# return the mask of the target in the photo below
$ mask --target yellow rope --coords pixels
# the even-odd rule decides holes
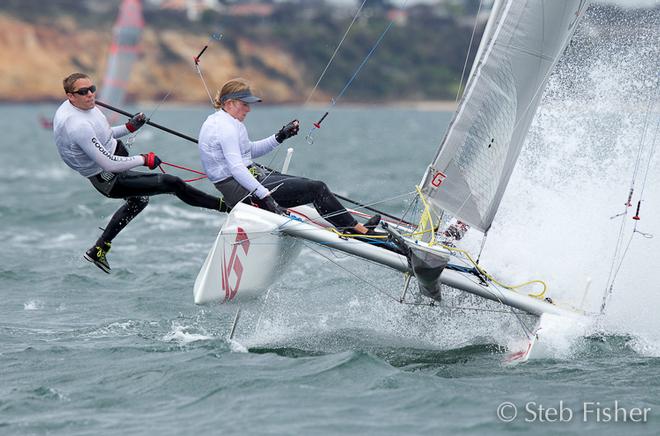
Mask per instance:
[[[424,206],[424,209],[421,215],[420,222],[417,229],[422,229],[421,235],[422,234],[430,232],[431,236],[428,245],[431,246],[435,245],[437,243],[435,235],[435,229],[431,212],[431,208],[425,197],[422,192],[420,187],[416,185],[416,190]],[[421,237],[415,239],[421,240]]]
[[[508,285],[501,283],[479,266],[479,265],[470,255],[467,251],[458,248],[440,244],[441,247],[449,251],[460,253],[466,257],[479,273],[495,284],[509,290],[515,291],[520,288],[536,283],[542,285],[542,291],[536,294],[531,293],[526,295],[539,299],[543,299],[546,293],[548,286],[543,280],[533,280],[517,285]],[[418,185],[416,187],[417,193],[424,206],[418,229],[422,229],[403,236],[412,237],[420,241],[423,234],[430,233],[431,237],[428,246],[430,247],[438,243],[436,239],[435,227],[433,221],[430,205],[426,200]],[[388,235],[379,236],[360,234],[345,234],[340,232],[334,228],[327,229],[342,237],[353,237],[380,239],[385,239],[389,237]]]
[[[479,265],[470,255],[467,251],[442,244],[440,244],[442,248],[463,254],[482,275],[497,285],[510,290],[514,290],[536,283],[542,284],[543,289],[540,293],[534,294],[531,293],[527,296],[543,299],[547,290],[547,284],[541,280],[533,280],[517,285],[507,285],[498,281],[484,270]],[[419,240],[423,234],[431,232],[431,239],[429,243],[429,247],[437,243],[429,204],[426,200],[418,185],[416,187],[417,193],[424,206],[424,210],[418,228],[423,230],[414,232],[408,235],[414,237]],[[431,227],[427,227],[429,222]]]

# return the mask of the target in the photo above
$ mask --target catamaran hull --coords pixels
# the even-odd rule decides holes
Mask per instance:
[[[301,247],[301,242],[276,230],[278,226],[270,217],[252,213],[250,209],[256,209],[249,206],[235,208],[224,223],[199,272],[194,287],[194,303],[201,304],[216,301],[222,302],[255,298],[261,295],[276,282],[288,265],[297,258]]]
[[[318,225],[292,218],[275,214],[240,203],[231,212],[197,277],[194,290],[195,302],[199,304],[214,301],[224,301],[259,296],[280,277],[285,267],[296,258],[301,247],[299,240],[307,240],[366,259],[401,272],[416,275],[406,256],[358,240],[345,238]],[[438,277],[442,284],[539,316],[545,313],[566,317],[579,317],[583,314],[515,291],[486,284],[472,274],[446,269]],[[413,242],[418,249],[430,252],[437,252],[438,256],[447,256],[449,252],[437,246],[429,247],[421,242]],[[310,207],[295,208],[307,219],[316,220]]]
[[[323,228],[329,226],[311,208],[304,206],[295,209],[291,217],[281,216],[240,203],[233,210],[224,224],[199,273],[194,286],[194,299],[196,304],[244,300],[260,296],[281,277],[286,267],[298,257],[303,241],[309,241],[354,255],[417,277],[421,290],[438,289],[443,284],[485,298],[539,317],[536,326],[522,342],[512,345],[504,363],[511,365],[524,362],[529,359],[539,339],[555,335],[556,327],[552,327],[551,323],[570,326],[582,324],[587,317],[581,312],[558,306],[530,296],[484,283],[472,274],[445,268],[434,283],[430,283],[426,269],[415,268],[406,256],[385,249],[381,247],[345,237]],[[437,255],[441,259],[448,258],[449,252],[440,247],[407,240],[419,254]],[[439,299],[439,295],[429,297]]]

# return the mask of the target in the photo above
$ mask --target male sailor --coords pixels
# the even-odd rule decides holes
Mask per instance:
[[[209,179],[223,195],[224,199],[231,208],[240,202],[251,203],[276,214],[286,214],[286,208],[312,203],[320,215],[342,231],[361,235],[374,234],[373,228],[380,222],[380,216],[376,215],[364,224],[358,222],[339,202],[324,182],[270,171],[256,164],[251,160],[273,150],[285,140],[297,134],[299,130],[298,120],[294,120],[269,137],[256,141],[250,141],[246,127],[243,123],[251,109],[250,105],[262,100],[253,95],[247,81],[237,77],[225,83],[215,96],[214,105],[218,111],[208,117],[201,127],[199,138],[199,147],[202,164]]]
[[[143,113],[136,114],[126,124],[111,127],[103,114],[95,105],[96,88],[89,76],[82,73],[73,73],[62,81],[67,98],[57,110],[53,122],[54,137],[60,156],[67,165],[90,180],[91,184],[103,195],[110,198],[121,198],[126,201],[115,213],[95,244],[84,253],[84,258],[105,272],[111,273],[107,257],[112,241],[123,228],[148,205],[149,196],[168,193],[173,194],[189,205],[225,212],[229,210],[221,199],[205,193],[190,186],[179,178],[171,175],[131,171],[134,167],[145,166],[152,170],[158,167],[162,161],[152,152],[131,156],[122,143],[116,139],[136,131],[148,121]]]

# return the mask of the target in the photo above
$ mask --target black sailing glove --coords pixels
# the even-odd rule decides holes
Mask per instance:
[[[141,112],[136,114],[131,118],[129,120],[125,125],[128,130],[132,133],[136,131],[141,127],[148,121],[144,113]]]
[[[289,138],[298,134],[299,128],[299,121],[295,119],[283,127],[276,133],[275,138],[280,145],[284,140]]]
[[[276,214],[281,215],[289,215],[288,211],[280,206],[274,199],[271,195],[267,195],[267,196],[261,199],[257,198],[258,197],[253,197],[254,202],[261,208],[269,211]]]

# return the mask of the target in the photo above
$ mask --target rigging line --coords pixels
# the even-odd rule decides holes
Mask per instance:
[[[627,245],[619,259],[619,265],[615,268],[617,258],[617,254],[620,248],[620,244],[623,240],[622,233],[615,249],[613,262],[608,279],[605,296],[604,296],[601,307],[601,313],[603,313],[613,292],[614,284],[628,252],[633,238],[636,232],[646,235],[637,231],[637,223],[636,221]],[[657,142],[658,129],[660,126],[660,118],[659,116],[651,143],[649,155],[647,161],[647,165],[644,176],[640,193],[640,203],[642,200],[643,196],[652,158],[655,152]],[[625,226],[622,222],[621,230]],[[651,111],[647,112],[647,118]]]
[[[195,63],[195,67],[198,74],[199,75],[202,82],[204,88],[209,98],[212,105],[214,104],[214,102],[208,87],[201,71],[201,67],[200,67],[199,63]]]
[[[361,206],[369,210],[368,206],[394,200],[402,197],[409,196],[413,192],[408,192],[406,193],[400,194],[380,201],[371,203],[367,203],[367,205],[359,204]],[[319,214],[320,218],[326,220],[335,216],[340,215],[344,213],[343,211],[336,211],[331,213],[323,214]],[[374,210],[378,213],[385,216],[402,221],[400,218],[392,216],[383,212]],[[285,222],[280,228],[287,224],[292,220],[295,220],[295,218],[290,218],[289,221]],[[316,221],[309,219],[307,221],[318,224]],[[335,194],[334,195],[339,198],[346,199],[336,194]],[[351,200],[352,203],[357,204],[359,203]],[[405,223],[413,226],[413,224]],[[350,214],[350,212],[346,211],[347,212]]]
[[[615,248],[614,248],[612,256],[612,260],[610,269],[606,283],[606,289],[610,289],[614,280],[614,271],[616,267],[617,258],[624,238],[624,233],[627,221],[625,219],[628,215],[628,207],[624,205],[624,212],[620,215],[622,216],[618,234],[616,240]]]
[[[416,212],[419,201],[419,197],[420,196],[416,195],[415,196],[404,211],[402,215],[401,220],[398,224],[404,223],[408,224],[408,222],[403,219],[410,213],[412,216],[415,210]],[[417,229],[418,225],[412,225],[413,228]],[[413,218],[414,220],[414,215]]]
[[[392,18],[384,30],[371,48],[369,52],[356,69],[351,77],[344,86],[342,90],[333,98],[331,100],[329,107],[326,112],[318,122],[314,123],[312,128],[306,136],[306,140],[310,145],[314,143],[313,135],[314,131],[320,129],[321,122],[325,119],[328,114],[330,109],[333,108],[342,97],[347,90],[378,47],[394,23],[394,18]],[[404,10],[409,0],[405,0],[401,8]]]
[[[411,226],[416,227],[416,225],[408,221],[404,220],[405,215],[410,208],[410,204],[402,217],[397,217],[374,208],[370,207],[377,204],[392,200],[409,195],[415,193],[412,190],[411,192],[376,202],[368,204],[363,204],[354,200],[348,198],[334,193],[335,197],[351,203],[359,208],[363,208],[363,209],[378,213],[389,218],[396,220],[400,224],[402,223]]]
[[[410,191],[404,193],[393,196],[369,203],[360,203],[337,194],[334,194],[336,197],[349,202],[353,204],[359,208],[363,208],[372,211],[376,212],[382,215],[390,218],[395,219],[406,224],[417,227],[414,224],[405,222],[402,218],[397,217],[372,208],[371,206],[374,206],[383,203],[392,201],[401,198],[409,196],[415,193],[414,191]]]
[[[406,193],[401,194],[375,202],[364,204],[355,200],[346,197],[333,192],[332,194],[336,197],[364,209],[377,213],[405,224],[416,228],[416,225],[412,223],[405,221],[402,217],[398,217],[377,209],[370,207],[375,205],[407,196],[414,193],[414,190]],[[257,163],[255,164],[259,166],[272,173],[272,172],[277,171],[267,166]]]
[[[497,281],[491,281],[493,287],[487,286],[483,288],[495,299],[492,301],[495,301],[502,305],[507,307],[509,313],[513,314],[521,326],[521,328],[526,335],[530,338],[530,335],[533,335],[532,331],[527,326],[522,320],[518,313],[514,309],[514,308],[503,303],[501,297],[503,297],[503,292],[500,288],[500,286],[507,288],[507,286],[499,284]],[[464,273],[464,277],[476,284],[477,284],[481,281],[480,279],[478,283],[473,276]]]
[[[434,300],[431,304],[425,303],[415,303],[406,301],[402,302],[398,299],[382,289],[378,286],[368,281],[331,259],[323,253],[313,248],[312,243],[306,242],[305,246],[320,256],[374,289],[379,293],[385,296],[396,303],[411,306],[437,307],[441,309],[457,310],[469,310],[485,312],[492,312],[508,314],[513,314],[519,323],[523,331],[528,338],[533,334],[532,330],[525,324],[521,317],[521,316],[526,314],[517,312],[512,308],[508,308],[508,310],[488,309],[443,305],[442,306],[434,304]],[[493,295],[501,304],[501,301],[494,293]],[[370,263],[374,263],[375,262],[360,258]],[[348,254],[351,258],[356,256]]]
[[[645,148],[644,144],[646,140],[646,136],[648,129],[648,125],[650,116],[652,109],[653,103],[653,97],[649,95],[644,123],[640,140],[640,144],[637,153],[637,155],[631,181],[631,188],[634,187],[638,172],[640,167],[643,149]]]
[[[650,167],[653,156],[655,154],[655,150],[657,142],[658,133],[658,129],[660,126],[660,115],[659,113],[658,120],[650,145],[650,149],[645,172],[640,193],[640,201],[642,199]],[[656,89],[656,93],[655,100],[653,106],[649,105],[647,116],[647,122],[653,112],[653,107],[658,100],[658,96],[660,93],[660,86]],[[660,72],[658,75],[659,82],[660,80]],[[645,130],[646,132],[646,125]]]
[[[377,292],[398,303],[399,300],[382,289],[376,285],[361,277],[352,271],[346,268],[319,251],[317,250],[308,243],[305,243],[305,247],[306,246],[313,251],[327,260],[341,269],[347,272],[370,287],[376,290]]]
[[[399,299],[391,295],[386,291],[380,288],[380,287],[361,277],[352,271],[336,262],[318,250],[314,249],[311,243],[305,243],[305,246],[329,262],[348,273],[354,277],[367,285],[372,288],[378,293],[388,298],[394,302],[400,304],[410,305],[414,306],[418,306],[435,307],[435,304],[412,303],[399,301]],[[370,263],[374,263],[367,259],[363,259]],[[356,256],[349,255],[348,255],[352,257]]]
[[[629,248],[626,248],[623,254],[619,256],[624,237],[623,235],[626,225],[626,219],[628,210],[628,206],[626,203],[624,213],[620,214],[622,218],[613,254],[612,264],[608,276],[606,284],[606,293],[601,308],[601,312],[604,311],[607,301],[613,290],[613,285]],[[636,159],[630,189],[632,193],[638,174],[639,166],[641,161],[650,117],[653,112],[653,107],[658,97],[658,91],[656,88],[656,96],[649,95],[644,126]],[[642,184],[642,188],[640,192],[640,203],[642,200],[644,191],[652,158],[655,151],[658,128],[660,124],[660,117],[651,142],[646,169]],[[632,237],[636,230],[637,224],[634,225]],[[615,267],[618,260],[620,262],[619,266]]]
[[[476,261],[477,265],[479,263],[480,259],[481,256],[485,247],[487,237],[488,233],[488,229],[487,231],[483,233],[483,235],[481,244],[480,248]]]
[[[199,64],[201,57],[208,48],[209,44],[207,43],[202,49],[198,55],[193,58],[195,68],[201,80],[207,94],[210,100],[212,105],[214,105],[214,102],[208,87],[201,71],[201,68]],[[212,33],[211,38],[217,41],[221,41],[223,34],[219,33]]]
[[[492,288],[486,288],[487,292],[493,296],[494,300],[502,305],[506,306],[500,297],[504,295],[500,287],[509,288],[508,286],[502,285],[491,277]],[[533,334],[532,330],[527,326],[513,307],[508,307],[506,312],[514,315],[521,327],[521,328],[529,339]],[[361,280],[364,281],[374,287],[380,292],[399,303],[401,302],[396,298],[391,296],[384,291],[381,290],[374,285],[363,279],[340,265],[336,265],[343,269],[344,269]],[[464,276],[474,283],[478,283],[476,279],[470,275],[465,274]],[[333,261],[312,248],[312,250],[334,263]],[[370,263],[376,264],[382,267],[383,266],[367,259],[362,259]],[[358,258],[354,254],[347,253],[350,256]],[[324,246],[321,243],[317,245]],[[408,305],[412,303],[404,303]],[[524,284],[519,286],[526,285]]]
[[[381,34],[367,55],[363,60],[347,83],[345,85],[341,92],[334,98],[332,100],[332,106],[334,106],[339,99],[340,99],[357,76],[361,70],[378,47],[385,36],[394,23],[394,18],[389,23],[385,29]],[[405,9],[408,0],[405,0],[401,8]]]
[[[512,314],[518,322],[521,328],[529,340],[533,336],[533,332],[524,322],[520,314],[513,309],[515,308],[505,305],[499,297],[493,292],[489,291],[497,300],[501,304],[508,308],[508,312]],[[497,289],[501,296],[504,293],[498,288],[497,284],[493,284],[493,287]]]
[[[656,146],[657,144],[658,130],[660,127],[660,115],[658,119],[653,137],[651,144],[651,149],[647,161],[647,165],[645,171],[644,177],[642,183],[642,187],[640,191],[640,200],[642,199],[646,184],[649,172],[652,159],[655,153]]]
[[[306,106],[311,99],[321,81],[335,57],[344,41],[353,25],[356,21],[367,0],[363,0],[362,4],[359,7],[351,22],[340,41],[332,55],[313,88],[304,104]]]
[[[151,112],[148,116],[146,116],[147,121],[151,119],[159,109],[161,106],[169,96],[171,93],[171,91],[168,91],[166,95],[165,95]],[[127,147],[130,149],[137,136],[141,131],[141,129],[138,129],[130,135],[127,141]]]
[[[463,86],[463,82],[466,69],[469,59],[469,54],[470,56],[472,46],[478,23],[478,20],[481,9],[482,8],[483,0],[480,1],[477,13],[475,17],[475,22],[473,27],[465,60],[462,71],[456,96],[455,101],[458,102],[461,91]]]
[[[409,213],[412,217],[411,220],[415,218],[414,214],[417,210],[419,202],[419,197],[415,191],[415,195],[412,200],[404,211],[398,225],[405,224],[410,225],[413,229],[417,230],[419,227],[419,225],[414,224],[404,220],[404,219]],[[443,218],[439,218],[440,220]]]
[[[610,282],[602,301],[600,313],[603,314],[610,299],[612,294],[613,294],[614,284],[625,259],[625,257],[630,247],[635,232],[634,230],[631,234],[623,254],[621,256],[620,261],[613,274]]]
[[[507,310],[486,309],[467,307],[463,307],[435,304],[435,299],[430,303],[417,303],[406,301],[401,302],[401,301],[378,286],[361,277],[352,271],[346,268],[312,247],[312,243],[305,243],[305,246],[325,259],[356,278],[369,286],[382,295],[399,304],[411,306],[420,306],[444,309],[454,310],[458,309],[463,310],[469,310],[487,312],[494,312],[508,314],[512,312],[520,324],[523,331],[528,337],[532,334],[531,330],[525,325],[520,316],[521,315],[511,308]],[[383,266],[367,259],[358,258],[368,262],[382,267]],[[356,256],[347,253],[349,255],[343,258]]]

